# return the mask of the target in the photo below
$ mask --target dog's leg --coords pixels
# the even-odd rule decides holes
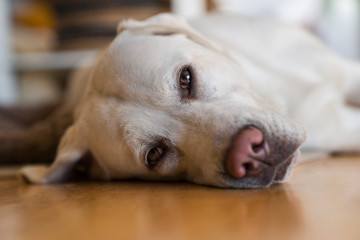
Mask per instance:
[[[0,123],[10,123],[19,127],[22,128],[30,126],[36,122],[43,120],[56,110],[59,104],[55,103],[49,103],[51,104],[46,104],[38,106],[16,106],[14,107],[0,106]],[[2,124],[0,124],[0,131],[4,131],[8,129]],[[14,129],[9,129],[12,130]]]
[[[334,152],[347,152],[352,153],[350,152],[360,153],[360,109],[352,107],[346,106],[342,106],[344,107],[340,107],[338,115],[338,125],[339,129],[333,131],[336,131],[338,135],[335,135],[334,142],[337,142],[335,146],[339,146],[339,148],[334,148]]]
[[[20,131],[12,132],[7,131],[5,132],[0,132],[0,164],[13,164],[36,163],[49,163],[54,160],[57,146],[61,137],[67,128],[72,122],[72,111],[64,108],[59,108],[46,119],[37,123],[30,127]]]
[[[317,112],[310,117],[306,125],[307,135],[307,140],[304,146],[309,149],[322,150],[326,152],[337,152],[360,153],[360,110],[340,103],[338,104],[330,104],[321,108],[316,110]]]

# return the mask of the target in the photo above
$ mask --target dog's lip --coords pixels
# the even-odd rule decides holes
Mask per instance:
[[[300,152],[298,148],[293,154],[291,154],[288,158],[277,165],[276,168],[274,180],[274,182],[281,182],[284,178],[288,172],[290,167],[295,165],[300,155]]]

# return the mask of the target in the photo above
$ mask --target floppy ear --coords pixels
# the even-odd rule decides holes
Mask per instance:
[[[224,48],[220,45],[208,39],[202,35],[188,24],[185,19],[179,16],[172,14],[167,13],[163,13],[154,16],[143,21],[139,21],[131,19],[120,22],[117,28],[118,35],[124,31],[129,30],[132,34],[155,35],[161,35],[184,34],[191,40],[197,43],[206,47],[217,51],[224,52]]]
[[[55,161],[50,168],[45,166],[26,166],[20,170],[20,175],[25,181],[29,183],[46,184],[64,182],[73,180],[79,178],[79,175],[87,174],[89,170],[91,164],[91,156],[88,155],[88,149],[87,145],[85,141],[81,135],[76,125],[71,125],[67,130],[61,140],[58,150],[57,156]]]

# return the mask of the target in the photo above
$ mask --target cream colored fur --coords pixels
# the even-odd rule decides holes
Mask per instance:
[[[289,26],[267,20],[235,16],[211,15],[188,23],[174,15],[162,14],[144,21],[130,20],[119,24],[118,35],[97,61],[90,73],[89,81],[80,73],[87,87],[77,84],[77,91],[70,91],[71,107],[76,105],[75,120],[62,139],[55,162],[50,169],[27,167],[22,170],[22,176],[30,182],[43,184],[66,181],[68,175],[86,152],[91,152],[94,160],[87,171],[90,178],[104,180],[134,178],[150,180],[175,180],[182,179],[197,183],[221,187],[260,187],[256,184],[227,181],[223,178],[223,160],[234,133],[246,125],[255,125],[264,130],[269,138],[282,144],[293,143],[299,145],[304,139],[303,125],[309,135],[303,146],[307,149],[323,152],[360,150],[360,111],[347,105],[346,100],[360,104],[360,65],[341,58],[332,52],[310,34],[293,26]],[[156,171],[150,170],[143,164],[147,149],[158,139],[164,139],[170,151]],[[192,67],[196,84],[196,99],[184,99],[179,92],[178,74],[182,67],[188,65]],[[290,173],[294,160],[283,179],[273,179],[265,185],[285,181]],[[83,96],[80,103],[74,103],[79,95]]]

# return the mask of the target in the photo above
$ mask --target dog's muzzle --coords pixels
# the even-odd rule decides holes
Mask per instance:
[[[272,139],[265,135],[259,128],[252,126],[248,126],[241,129],[233,138],[225,157],[224,166],[227,175],[228,175],[232,182],[238,182],[243,187],[254,188],[267,186],[274,182],[281,182],[286,177],[289,167],[292,166],[298,155],[298,148],[303,141],[288,141],[281,139]]]

